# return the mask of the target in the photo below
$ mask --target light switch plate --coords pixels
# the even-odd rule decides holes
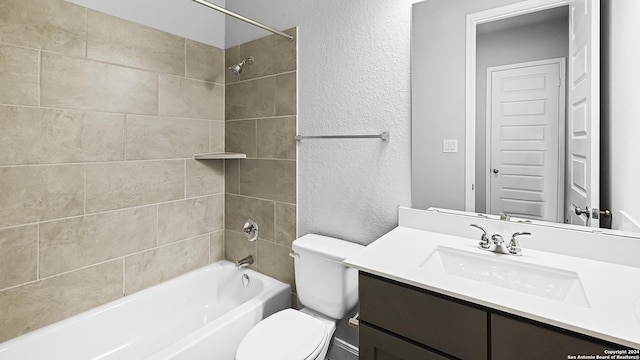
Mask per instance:
[[[443,142],[443,152],[446,153],[457,153],[458,151],[458,140],[456,139],[444,139]]]

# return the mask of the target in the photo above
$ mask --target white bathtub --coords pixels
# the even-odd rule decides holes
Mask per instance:
[[[236,270],[233,263],[221,261],[104,305],[0,344],[0,360],[58,360],[158,360],[162,359],[183,360],[233,360],[236,349],[243,336],[257,322],[273,313],[291,306],[290,286],[251,270]],[[244,274],[248,275],[249,284],[245,286],[243,279]]]

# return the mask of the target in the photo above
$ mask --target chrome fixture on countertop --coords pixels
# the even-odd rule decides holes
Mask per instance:
[[[478,247],[479,249],[498,253],[519,256],[523,254],[519,243],[517,240],[517,236],[529,236],[532,234],[528,232],[517,232],[513,234],[508,244],[504,240],[500,234],[494,234],[489,238],[487,231],[482,227],[476,224],[470,224],[471,227],[477,228],[483,231]]]

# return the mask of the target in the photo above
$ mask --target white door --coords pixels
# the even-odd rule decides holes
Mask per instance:
[[[599,119],[599,89],[600,85],[599,76],[599,56],[600,52],[599,35],[600,0],[572,0],[570,4],[570,41],[568,118],[567,179],[566,221],[572,224],[584,225],[594,227],[599,226]],[[576,215],[576,209],[587,210],[580,215]]]
[[[489,164],[488,175],[488,208],[491,214],[503,213],[524,218],[556,222],[563,220],[563,197],[563,183],[564,179],[562,158],[564,154],[564,59],[547,60],[497,67],[488,69],[488,93],[490,97],[487,104]]]

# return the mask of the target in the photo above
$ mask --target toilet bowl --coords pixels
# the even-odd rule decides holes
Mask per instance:
[[[357,303],[357,270],[348,268],[341,264],[343,260],[363,248],[364,246],[337,239],[318,235],[310,234],[297,239],[292,245],[298,297],[300,303],[307,306],[299,310],[287,309],[271,315],[254,326],[243,338],[236,352],[235,360],[325,360],[336,328],[336,321],[344,317]]]
[[[308,360],[325,359],[336,325],[334,320],[321,317],[307,313],[303,310],[286,309],[270,316],[253,327],[244,337],[236,353],[236,360],[254,359],[275,360],[293,359]]]

